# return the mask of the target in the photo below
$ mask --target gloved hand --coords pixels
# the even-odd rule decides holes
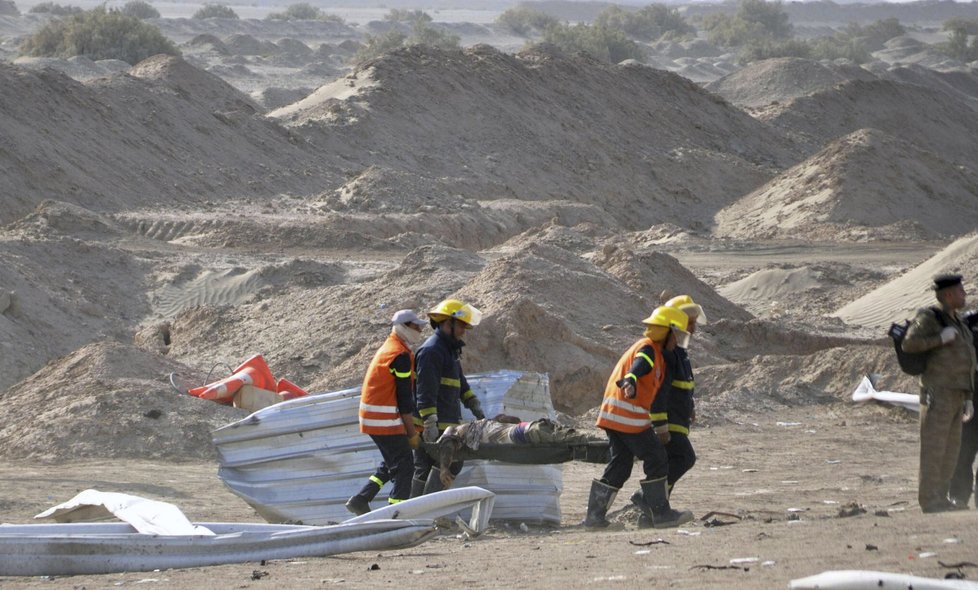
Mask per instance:
[[[940,336],[942,344],[947,344],[953,341],[957,336],[957,330],[951,326],[947,326],[940,332]]]
[[[466,404],[468,408],[472,413],[476,419],[484,419],[485,417],[484,411],[482,409],[480,400],[476,397],[473,396],[468,400]]]
[[[973,419],[975,411],[973,401],[969,400],[964,403],[962,422],[968,422]]]
[[[418,449],[421,444],[421,436],[416,432],[408,437],[408,443],[411,449]]]
[[[424,420],[423,425],[423,440],[426,442],[436,442],[439,437],[438,426],[438,415],[433,413],[428,415]]]
[[[660,426],[656,426],[654,429],[655,433],[659,440],[661,444],[665,445],[671,440],[671,436],[668,427],[668,423]]]
[[[631,380],[626,378],[627,379],[621,379],[617,384],[627,399],[633,399],[636,395],[636,391],[635,384]]]

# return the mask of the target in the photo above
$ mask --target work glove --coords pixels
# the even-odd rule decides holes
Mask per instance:
[[[974,416],[975,411],[973,401],[969,400],[964,403],[962,422],[969,422]]]
[[[947,326],[940,332],[940,336],[942,344],[947,344],[953,341],[957,336],[957,330],[951,326]]]
[[[418,449],[421,444],[421,436],[416,432],[408,437],[408,443],[411,449]]]
[[[636,391],[635,384],[629,379],[626,378],[619,380],[616,384],[622,391],[624,395],[627,399],[633,399],[636,395]]]
[[[481,403],[478,398],[473,396],[468,401],[466,405],[475,417],[477,419],[484,419],[485,417],[484,411],[482,410]]]
[[[438,424],[438,415],[433,413],[428,415],[424,420],[423,425],[423,440],[426,442],[436,442],[439,437]]]
[[[668,429],[668,423],[660,426],[656,426],[654,429],[656,435],[661,444],[665,445],[670,441],[671,437],[670,433]]]

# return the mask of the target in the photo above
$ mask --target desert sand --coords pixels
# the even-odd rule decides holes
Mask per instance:
[[[194,520],[257,521],[258,515],[220,483],[210,432],[248,414],[176,391],[205,383],[259,352],[279,375],[315,393],[357,386],[396,309],[426,310],[445,297],[466,299],[486,317],[469,336],[462,363],[469,374],[503,368],[549,373],[554,405],[565,422],[590,429],[607,375],[665,289],[694,296],[710,317],[690,345],[697,381],[696,467],[678,484],[672,501],[698,518],[680,530],[638,530],[627,498],[638,481],[633,477],[612,508],[613,529],[594,533],[578,528],[598,465],[566,464],[560,528],[501,523],[476,539],[461,538],[455,530],[412,550],[180,570],[52,579],[1,579],[0,588],[98,588],[150,583],[175,587],[352,587],[401,583],[488,588],[515,585],[785,588],[789,580],[833,569],[872,569],[936,577],[978,577],[978,510],[924,516],[916,503],[917,415],[901,408],[854,404],[849,397],[864,375],[878,373],[885,389],[915,393],[916,380],[900,372],[885,329],[934,299],[927,287],[935,273],[958,271],[978,298],[978,75],[973,67],[935,62],[920,42],[891,43],[869,67],[782,59],[706,71],[718,56],[684,59],[695,48],[663,47],[655,65],[603,63],[505,35],[480,11],[445,11],[435,19],[464,33],[462,50],[409,47],[355,66],[349,60],[375,13],[287,29],[244,11],[240,22],[194,22],[192,5],[162,4],[159,27],[182,47],[183,58],[156,56],[138,64],[16,58],[9,41],[40,26],[39,15],[0,16],[0,199],[0,522],[19,523],[89,487],[175,502]]]

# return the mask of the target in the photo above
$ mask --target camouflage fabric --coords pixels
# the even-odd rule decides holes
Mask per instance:
[[[925,371],[920,377],[921,386],[932,396],[939,395],[942,390],[963,390],[974,394],[975,386],[976,354],[971,331],[964,321],[955,313],[945,310],[943,314],[947,325],[958,330],[958,337],[946,345],[941,344],[940,333],[944,327],[930,308],[918,310],[910,325],[902,345],[904,350],[909,353],[928,352],[927,367]],[[922,404],[927,402],[922,391]]]
[[[939,397],[932,397],[930,405],[921,405],[920,432],[921,437],[919,471],[918,500],[922,509],[927,510],[940,506],[946,499],[951,478],[956,466],[961,440],[963,404],[970,394],[962,390],[944,390]]]

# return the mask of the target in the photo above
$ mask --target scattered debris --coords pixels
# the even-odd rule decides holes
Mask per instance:
[[[636,546],[647,546],[659,544],[670,544],[669,542],[663,539],[659,538],[654,540],[646,542],[641,542],[629,541],[629,544]]]
[[[866,514],[867,510],[855,502],[850,502],[839,508],[838,515],[839,518],[855,516],[862,514]]]

